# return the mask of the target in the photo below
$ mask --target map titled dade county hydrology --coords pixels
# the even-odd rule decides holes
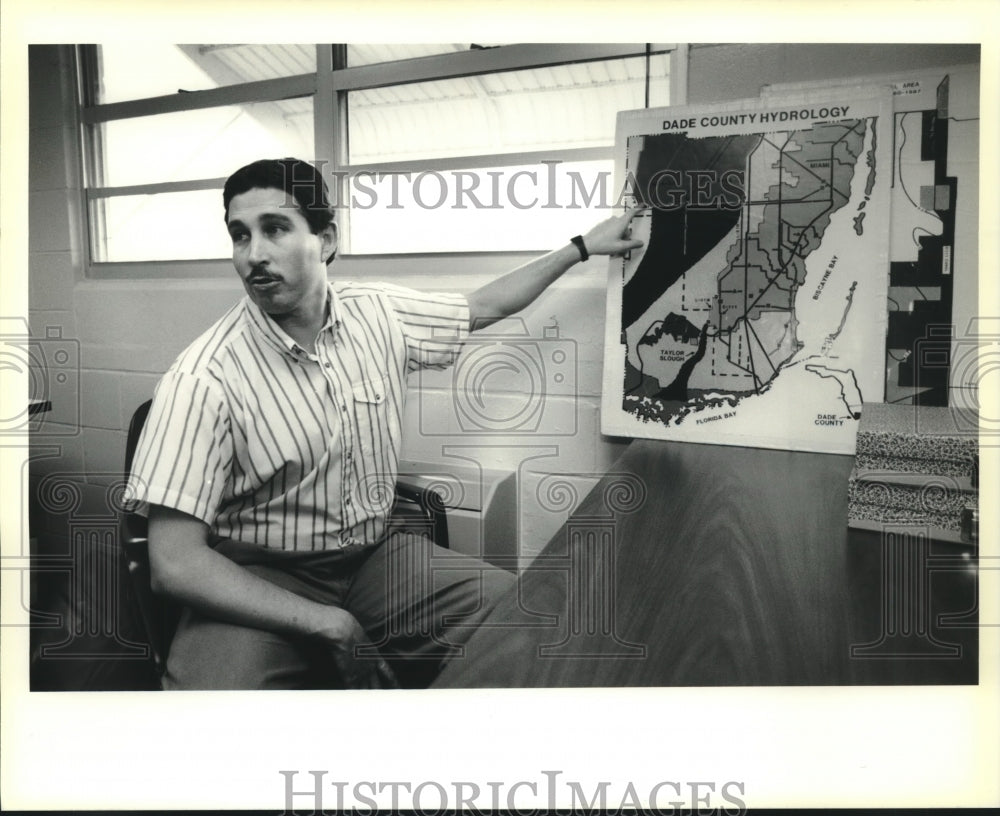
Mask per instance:
[[[887,91],[860,92],[855,96],[824,96],[720,106],[629,111],[618,115],[617,170],[626,203],[646,207],[633,221],[632,235],[646,242],[642,249],[611,263],[601,427],[606,434],[833,452],[853,452],[862,402],[883,399],[891,164],[892,108]]]

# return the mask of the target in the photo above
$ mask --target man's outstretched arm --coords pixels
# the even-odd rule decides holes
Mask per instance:
[[[397,685],[385,660],[355,660],[354,646],[368,641],[358,621],[344,609],[309,600],[260,578],[208,546],[209,525],[192,516],[160,505],[150,505],[148,534],[151,578],[154,591],[207,615],[239,625],[271,631],[291,638],[302,638],[325,644],[329,649],[344,682],[350,688],[392,687]]]
[[[581,260],[580,249],[569,241],[565,246],[540,257],[485,285],[469,295],[470,330],[481,329],[526,307],[573,265]],[[639,210],[633,208],[621,216],[610,218],[597,225],[582,237],[588,255],[619,255],[642,246],[643,242],[628,237],[631,220]]]

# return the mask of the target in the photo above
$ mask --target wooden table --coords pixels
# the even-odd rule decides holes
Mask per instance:
[[[854,457],[744,448],[635,440],[521,577],[519,587],[507,596],[475,635],[477,659],[453,659],[434,687],[694,686],[975,683],[978,677],[975,551],[934,543],[908,533],[847,531],[847,488]]]

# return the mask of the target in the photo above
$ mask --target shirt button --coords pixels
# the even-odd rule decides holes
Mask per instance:
[[[349,506],[352,504],[352,500],[351,497],[347,497],[345,500],[345,505]]]
[[[328,369],[332,368],[332,364],[328,362],[326,363],[324,363],[324,367]]]

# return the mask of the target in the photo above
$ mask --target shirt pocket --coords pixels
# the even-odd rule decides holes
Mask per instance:
[[[389,385],[387,377],[383,375],[352,384],[354,399],[359,409],[365,406],[380,406],[386,402]]]

